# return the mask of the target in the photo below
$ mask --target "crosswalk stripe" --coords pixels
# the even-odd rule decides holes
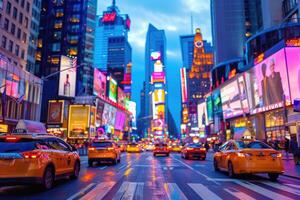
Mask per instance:
[[[132,200],[134,196],[137,185],[137,182],[123,182],[120,188],[114,197],[113,200],[119,200],[121,199]]]
[[[290,198],[285,196],[269,190],[262,187],[256,185],[249,182],[247,182],[235,181],[235,183],[240,185],[246,188],[262,195],[269,198],[273,199],[288,200],[293,200]]]
[[[96,183],[90,183],[90,184],[86,186],[86,187],[82,189],[78,192],[73,195],[66,200],[72,200],[77,199],[82,196],[88,191],[96,185]]]
[[[168,196],[169,199],[172,200],[187,200],[187,198],[184,194],[180,189],[176,183],[167,183],[165,188],[166,188],[166,192]]]
[[[288,184],[284,184],[284,185],[296,188],[299,188],[300,190],[300,185]]]
[[[221,198],[214,193],[212,192],[206,187],[201,184],[192,183],[188,183],[188,184],[194,191],[195,192],[203,199],[216,200],[222,200]]]
[[[286,192],[288,192],[293,194],[298,195],[300,196],[300,190],[298,189],[291,188],[287,186],[281,184],[269,182],[264,182],[263,184],[273,187],[277,189],[282,190]]]
[[[255,200],[255,198],[253,198],[250,196],[244,193],[232,188],[228,189],[227,188],[225,189],[224,190],[237,198],[241,200]]]
[[[143,199],[144,187],[144,183],[141,183],[141,182],[137,184],[135,195],[135,199],[138,200],[143,200],[144,198]]]
[[[98,200],[103,199],[106,194],[110,191],[115,184],[117,182],[102,182],[104,183],[100,183],[92,190],[83,197],[82,196],[81,200],[92,200],[96,199]]]

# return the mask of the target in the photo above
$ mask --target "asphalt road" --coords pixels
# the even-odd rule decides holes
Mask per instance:
[[[214,171],[210,155],[205,161],[193,160],[183,160],[179,154],[171,154],[170,157],[153,157],[151,153],[145,152],[140,154],[128,153],[122,154],[121,163],[114,166],[106,163],[92,167],[88,167],[86,156],[82,158],[82,167],[79,179],[71,181],[67,180],[62,180],[56,183],[55,187],[49,191],[44,191],[35,186],[18,186],[4,187],[0,188],[0,199],[10,200],[11,199],[32,199],[41,200],[45,199],[62,200],[80,199],[84,200],[101,199],[132,199],[136,200],[141,199],[153,199],[161,200],[170,199],[174,200],[185,199],[189,199],[193,200],[200,199],[214,200],[225,199],[240,199],[245,200],[260,199],[274,199],[279,200],[300,199],[300,180],[280,176],[277,183],[269,181],[266,175],[248,176],[241,177],[238,179],[231,179],[224,173]]]

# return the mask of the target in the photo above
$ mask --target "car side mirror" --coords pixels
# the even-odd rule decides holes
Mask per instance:
[[[77,148],[73,145],[71,145],[71,149],[73,152],[77,151]]]

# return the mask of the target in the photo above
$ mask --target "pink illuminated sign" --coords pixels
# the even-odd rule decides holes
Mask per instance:
[[[152,83],[162,83],[160,82],[164,83],[165,81],[165,73],[163,72],[153,72],[152,75],[151,80],[152,78]]]
[[[181,91],[182,103],[188,102],[186,101],[188,100],[187,93],[187,87],[186,70],[185,68],[181,68],[180,71],[181,87]]]

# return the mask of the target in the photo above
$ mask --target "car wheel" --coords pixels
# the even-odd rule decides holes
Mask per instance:
[[[268,173],[268,175],[271,181],[277,181],[277,180],[279,176],[279,174],[277,173]]]
[[[215,158],[214,160],[214,167],[215,171],[220,171],[218,167],[218,164]]]
[[[55,175],[54,168],[50,166],[48,166],[45,170],[43,177],[42,184],[44,189],[48,190],[52,188],[54,183]]]
[[[71,177],[71,179],[77,179],[79,177],[80,167],[80,162],[78,161],[76,161],[74,166],[74,170],[73,173]]]
[[[93,161],[92,160],[88,160],[88,166],[91,167],[93,166]]]
[[[228,164],[228,174],[230,178],[234,178],[235,176],[234,169],[233,165],[231,161],[229,161]]]

